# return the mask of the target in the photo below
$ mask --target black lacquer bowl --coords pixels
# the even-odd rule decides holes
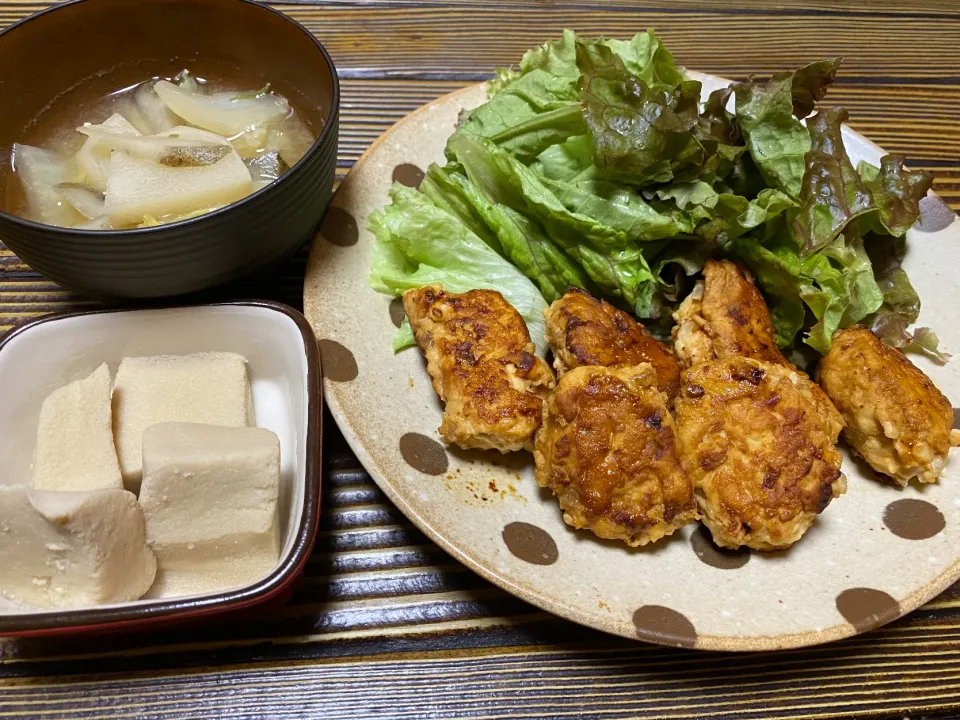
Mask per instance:
[[[111,298],[154,298],[174,296],[206,289],[238,278],[289,256],[311,238],[329,201],[335,174],[338,134],[339,85],[334,64],[320,42],[299,24],[266,6],[243,0],[74,0],[37,14],[0,32],[0,161],[6,169],[0,176],[0,184],[19,181],[9,168],[9,152],[14,142],[22,142],[57,124],[59,114],[81,103],[156,76],[170,76],[187,67],[196,75],[215,77],[251,87],[270,86],[289,100],[318,136],[313,146],[293,168],[267,187],[227,207],[193,219],[142,229],[106,231],[78,230],[41,225],[0,211],[0,239],[29,265],[58,283],[86,294]]]

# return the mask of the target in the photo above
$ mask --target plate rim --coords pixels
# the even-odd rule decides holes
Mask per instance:
[[[337,397],[337,382],[324,375],[323,389],[326,405],[351,450],[379,488],[404,515],[433,542],[459,562],[489,582],[541,610],[586,627],[620,637],[673,647],[684,646],[683,639],[668,633],[660,633],[636,627],[631,632],[623,633],[623,622],[590,613],[515,583],[492,568],[474,559],[449,540],[423,516],[401,498],[387,479],[387,475],[366,448]],[[692,649],[708,651],[745,652],[788,650],[834,642],[872,631],[906,616],[944,591],[960,579],[960,554],[954,562],[928,583],[914,590],[898,601],[899,613],[865,630],[859,630],[847,621],[818,630],[774,635],[711,635],[698,632]],[[459,97],[476,93],[486,82],[470,84],[434,99],[401,118],[384,131],[357,159],[331,199],[331,207],[353,172],[370,158],[392,135],[398,127],[427,113],[437,105],[450,103]],[[684,68],[685,72],[696,79],[706,78],[730,84],[732,80]],[[306,273],[309,278],[317,265],[318,245],[315,241],[309,256]],[[844,129],[880,152],[886,152],[863,135],[844,125]],[[307,294],[305,282],[304,313],[312,326],[311,314],[308,310],[313,301]]]

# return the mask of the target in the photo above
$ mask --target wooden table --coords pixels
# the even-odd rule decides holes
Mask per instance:
[[[551,617],[494,588],[456,563],[418,533],[385,499],[359,465],[327,418],[322,530],[305,575],[289,604],[226,623],[209,621],[174,631],[59,640],[0,641],[0,717],[138,718],[186,717],[445,718],[709,718],[960,718],[960,585],[906,618],[869,634],[830,646],[764,655],[717,655],[667,649],[609,638]],[[851,110],[851,125],[891,151],[907,152],[912,165],[936,172],[936,190],[956,210],[960,205],[960,1],[654,0],[643,2],[564,0],[526,4],[451,0],[304,0],[279,6],[317,33],[336,60],[343,86],[339,178],[383,129],[420,105],[517,60],[524,50],[570,27],[584,33],[625,37],[650,26],[660,31],[680,62],[689,67],[737,79],[788,69],[827,55],[846,55],[840,81],[828,97]],[[43,280],[0,245],[0,333],[36,315],[75,307],[83,301]],[[231,290],[232,295],[299,303],[305,253],[278,271]],[[0,27],[40,8],[45,2],[0,0]]]

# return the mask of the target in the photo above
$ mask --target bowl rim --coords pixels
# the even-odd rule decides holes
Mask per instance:
[[[163,233],[170,228],[181,228],[217,218],[280,187],[302,172],[308,160],[322,150],[338,125],[340,98],[340,83],[337,69],[329,53],[317,37],[291,16],[257,0],[227,0],[253,6],[279,16],[309,38],[322,55],[331,75],[333,92],[330,111],[319,134],[313,144],[294,166],[274,181],[247,196],[216,210],[195,217],[150,227],[112,230],[101,230],[68,228],[41,223],[19,217],[0,208],[0,219],[33,231],[48,232],[55,236],[60,235],[67,239],[80,239],[87,240],[107,237],[133,240]],[[67,0],[34,13],[0,30],[0,43],[4,36],[27,24],[44,16],[72,6],[93,2],[98,0]]]
[[[20,614],[0,614],[0,637],[17,637],[91,632],[122,627],[137,627],[244,609],[264,602],[282,593],[301,573],[312,550],[318,530],[320,504],[322,441],[322,370],[317,342],[311,326],[299,311],[282,303],[264,300],[245,300],[194,305],[167,304],[146,309],[104,308],[50,314],[28,322],[10,331],[0,339],[0,353],[12,339],[43,324],[82,316],[145,312],[174,309],[233,307],[261,308],[280,314],[293,321],[301,334],[307,366],[306,386],[307,398],[306,454],[304,465],[304,499],[299,528],[290,552],[268,575],[255,583],[231,590],[167,599],[141,604],[141,600],[130,601],[121,607],[103,607],[95,606]]]

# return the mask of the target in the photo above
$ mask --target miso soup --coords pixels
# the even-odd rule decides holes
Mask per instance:
[[[9,156],[13,176],[6,184],[5,209],[23,218],[54,226],[103,230],[145,227],[191,218],[231,204],[272,183],[300,160],[317,137],[284,97],[266,88],[248,90],[197,77],[185,70],[173,78],[155,78],[120,90],[64,116],[64,122],[35,145],[15,143]]]

